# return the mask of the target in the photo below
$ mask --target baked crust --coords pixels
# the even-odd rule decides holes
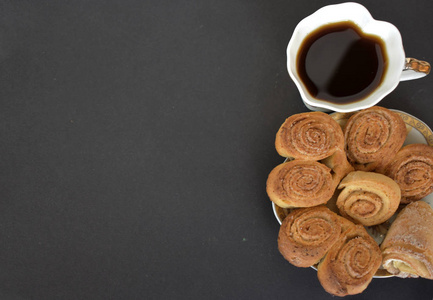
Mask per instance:
[[[268,176],[266,190],[271,201],[283,208],[306,207],[310,207],[326,203],[332,196],[337,186],[338,181],[334,179],[331,173],[331,169],[324,165],[315,161],[295,160],[283,163],[274,168]]]
[[[410,144],[400,149],[393,160],[384,169],[383,173],[393,179],[400,187],[402,195],[401,203],[405,204],[422,199],[429,194],[433,192],[433,147],[423,144]]]
[[[315,160],[317,161],[330,156],[338,149],[343,149],[344,145],[344,136],[340,126],[332,117],[325,113],[321,112],[307,112],[289,116],[281,126],[276,136],[275,146],[278,153],[284,157],[291,157],[296,159]]]
[[[326,253],[337,240],[341,233],[341,225],[339,216],[324,206],[318,206],[310,208],[303,208],[292,211],[284,220],[280,228],[278,239],[278,248],[283,257],[292,264],[298,267],[309,267],[317,263]]]
[[[275,147],[277,151],[281,156],[295,159],[320,161],[333,170],[334,176],[338,181],[353,169],[347,160],[344,150],[344,135],[340,125],[328,114],[321,112],[307,112],[293,115],[286,119],[277,133],[275,143]]]
[[[373,107],[359,111],[351,116],[344,127],[345,149],[348,160],[356,170],[367,171],[373,171],[378,170],[389,163],[394,157],[403,144],[407,135],[406,125],[400,115],[388,109],[378,106]]]
[[[337,206],[342,216],[354,222],[367,226],[378,225],[388,220],[396,211],[400,203],[400,199],[401,195],[400,188],[396,182],[390,178],[382,174],[371,172],[355,171],[348,174],[337,187],[342,190],[337,199]]]
[[[391,226],[381,246],[383,257],[383,266],[392,274],[399,277],[421,277],[429,279],[433,279],[433,209],[426,203],[422,201],[418,201],[407,205],[399,214]]]
[[[362,225],[353,225],[348,228],[331,248],[319,264],[317,274],[319,280],[324,289],[329,293],[340,297],[348,295],[358,294],[364,291],[371,281],[374,275],[381,265],[381,253],[379,247],[372,237],[370,237]]]

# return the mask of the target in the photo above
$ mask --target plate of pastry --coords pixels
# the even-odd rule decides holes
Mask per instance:
[[[293,265],[299,267],[311,267],[317,270],[318,279],[326,291],[334,295],[342,296],[362,293],[373,278],[402,277],[421,277],[433,280],[433,132],[424,122],[405,112],[375,106],[364,110],[350,113],[337,113],[307,112],[293,115],[286,119],[276,135],[275,146],[278,153],[285,158],[284,162],[273,169],[268,176],[266,188],[276,218],[281,225],[278,236],[278,248],[283,257]]]

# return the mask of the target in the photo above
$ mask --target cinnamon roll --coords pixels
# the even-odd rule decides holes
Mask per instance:
[[[348,161],[354,166],[355,170],[368,171],[374,171],[388,164],[393,158],[404,143],[407,133],[406,126],[400,115],[383,107],[375,106],[356,113],[350,117],[344,129],[345,145]]]
[[[280,128],[277,134],[275,144],[277,152],[284,157],[292,157],[297,159],[314,160],[321,160],[333,154],[338,149],[343,149],[344,145],[344,136],[341,128],[335,120],[327,114],[322,112],[307,112],[293,115],[287,118]]]
[[[365,229],[362,225],[354,225],[347,229],[331,248],[319,264],[317,274],[319,280],[324,289],[329,293],[338,296],[342,296],[358,294],[364,291],[381,265],[381,253],[379,247],[372,237],[368,235]]]
[[[283,208],[304,207],[310,207],[325,203],[332,197],[338,183],[332,176],[331,171],[327,166],[315,161],[295,160],[283,163],[274,168],[270,173],[268,177],[266,187],[267,193],[271,201]]]
[[[340,217],[336,214],[324,206],[316,206],[316,207],[296,209],[289,214],[284,220],[281,225],[278,237],[278,248],[281,254],[292,264],[298,267],[310,267],[318,262],[338,239],[341,233]]]
[[[356,171],[348,174],[341,182],[338,188],[342,190],[337,199],[337,206],[342,216],[362,225],[369,226],[380,224],[389,219],[396,211],[400,203],[401,192],[397,183],[390,178],[382,174],[371,172]]]
[[[323,160],[324,163],[333,170],[335,177],[339,180],[349,172],[353,170],[346,157],[344,150],[344,135],[340,126],[332,117],[325,113],[321,112],[307,112],[293,115],[286,119],[277,133],[275,143],[276,150],[282,156],[297,159],[319,161]]]
[[[400,187],[402,196],[401,201],[404,204],[419,200],[433,192],[433,147],[423,144],[410,144],[401,149],[390,164],[384,168],[384,174],[395,180]]]
[[[383,257],[383,266],[392,274],[399,277],[421,277],[429,279],[433,279],[433,209],[426,203],[422,201],[418,201],[407,205],[399,214],[391,226],[381,246]]]

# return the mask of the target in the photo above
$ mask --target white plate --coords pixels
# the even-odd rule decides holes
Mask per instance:
[[[417,118],[405,112],[397,110],[391,109],[400,115],[408,128],[408,134],[404,144],[405,145],[417,143],[427,144],[433,147],[433,132],[426,124]],[[380,245],[383,240],[390,225],[395,218],[396,214],[392,218],[385,223],[387,225],[381,225],[365,227],[370,235],[374,238],[379,245]],[[287,209],[282,208],[272,203],[272,208],[277,221],[281,224],[283,219],[290,211]],[[353,113],[342,113],[337,112],[329,114],[342,126]],[[337,193],[328,201],[329,202],[325,205],[333,211],[338,213],[338,210],[336,206]],[[383,278],[392,277],[393,275],[389,274],[386,270],[379,269],[374,278]],[[433,209],[433,193],[420,200],[428,203]],[[312,266],[315,270],[316,267]]]

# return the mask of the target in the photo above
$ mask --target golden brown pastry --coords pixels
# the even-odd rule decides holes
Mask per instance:
[[[401,192],[397,183],[390,178],[382,174],[371,172],[355,171],[348,174],[341,182],[338,188],[342,190],[337,199],[337,206],[342,216],[362,225],[369,226],[380,224],[389,219],[396,211],[400,203]]]
[[[354,171],[354,169],[347,160],[346,153],[342,150],[339,149],[335,151],[333,155],[326,158],[320,161],[320,162],[324,164],[332,170],[334,180],[338,182],[349,173],[353,171]]]
[[[266,189],[270,200],[282,208],[305,207],[309,207],[319,205],[327,202],[332,196],[337,186],[338,182],[333,179],[330,169],[325,165],[315,161],[295,160],[283,163],[274,168],[268,176]]]
[[[292,157],[296,159],[315,160],[320,160],[332,155],[338,149],[343,149],[344,145],[344,135],[339,125],[332,117],[325,113],[321,112],[308,112],[293,115],[286,119],[280,128],[277,134],[275,144],[276,149],[281,156],[286,157]]]
[[[353,170],[346,157],[344,150],[344,135],[340,126],[332,117],[325,113],[321,112],[308,112],[293,115],[286,119],[277,133],[275,143],[276,150],[281,156],[298,159],[319,161],[325,159],[324,163],[334,171],[338,181],[349,172]]]
[[[366,231],[362,225],[353,225],[346,230],[328,252],[318,266],[317,275],[322,286],[329,293],[338,296],[342,296],[358,294],[365,290],[381,264],[381,253],[379,247],[372,237]]]
[[[345,143],[345,148],[348,160],[354,166],[355,170],[368,171],[374,171],[388,164],[394,157],[403,144],[407,134],[406,126],[400,115],[383,107],[375,106],[356,113],[350,117],[344,129]]]
[[[406,206],[398,215],[396,219],[392,224],[381,246],[383,257],[383,265],[390,273],[400,277],[421,277],[429,279],[433,279],[433,209],[426,203],[422,201],[417,201]]]
[[[281,254],[292,264],[298,267],[309,267],[317,263],[326,253],[337,240],[341,233],[341,228],[340,221],[342,218],[324,206],[316,206],[316,207],[296,209],[289,214],[284,220],[281,225],[278,237],[278,248]]]
[[[383,173],[395,180],[400,187],[402,195],[401,202],[404,204],[419,200],[433,192],[433,147],[423,144],[411,144],[402,148],[397,154],[391,163],[385,168]]]
[[[340,222],[341,228],[341,232],[342,234],[351,227],[355,225],[354,223],[343,217],[338,215],[339,220]]]

